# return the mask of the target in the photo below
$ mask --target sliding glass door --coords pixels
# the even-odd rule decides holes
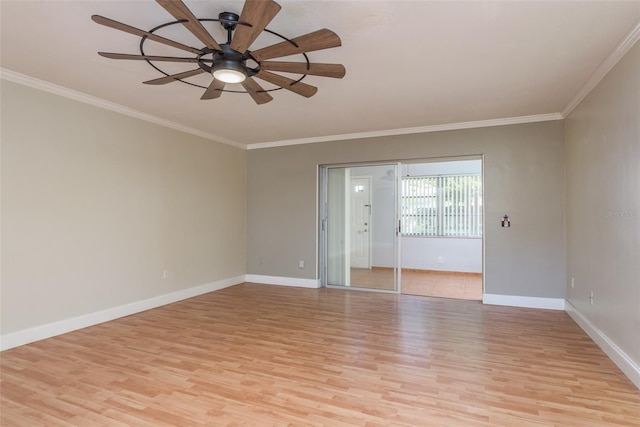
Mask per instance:
[[[321,167],[320,178],[321,279],[323,286],[334,286],[373,289],[383,291],[398,291],[397,271],[398,259],[398,219],[397,172],[398,168],[396,164],[378,164],[376,165],[336,166]]]

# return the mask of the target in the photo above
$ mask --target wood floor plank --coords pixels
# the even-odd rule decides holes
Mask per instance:
[[[492,306],[478,302],[328,289],[305,289],[249,284],[243,284],[0,353],[0,426],[19,426],[370,426],[640,426],[640,392],[564,312]]]
[[[401,276],[401,290],[403,294],[457,299],[474,300],[478,301],[482,300],[482,273],[476,273],[411,269],[403,268]],[[393,268],[373,267],[370,269],[352,268],[350,275],[350,287],[393,291],[394,287],[394,272]]]

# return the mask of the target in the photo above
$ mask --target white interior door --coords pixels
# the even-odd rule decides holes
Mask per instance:
[[[371,268],[371,182],[371,177],[359,177],[351,177],[351,198],[351,261],[350,263],[352,268],[363,268],[367,269]]]

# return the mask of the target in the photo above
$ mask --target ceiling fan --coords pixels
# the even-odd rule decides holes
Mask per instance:
[[[340,64],[311,63],[306,53],[341,46],[341,40],[335,33],[327,29],[323,29],[290,39],[266,28],[282,7],[273,0],[246,0],[240,15],[230,12],[221,12],[216,20],[197,18],[181,0],[155,0],[177,20],[166,23],[147,31],[97,15],[92,15],[92,20],[99,24],[142,37],[139,55],[103,52],[98,52],[101,56],[112,59],[143,60],[165,76],[142,83],[153,85],[160,85],[178,81],[206,89],[201,100],[220,98],[222,92],[233,92],[248,93],[257,104],[265,104],[273,99],[269,92],[285,89],[306,97],[312,97],[317,91],[317,87],[301,82],[307,75],[337,78],[345,77],[345,67]],[[154,33],[159,29],[180,23],[205,45],[200,48],[192,47]],[[182,57],[146,55],[144,51],[144,43],[149,40],[188,52],[191,56]],[[169,74],[158,67],[154,62],[194,63],[197,68],[175,74]],[[227,33],[226,43],[218,43],[201,23],[208,21],[219,22]],[[250,46],[265,31],[284,41],[251,51]],[[213,78],[208,87],[202,86],[183,80],[203,73],[209,73]],[[271,59],[301,54],[305,62],[271,61]],[[272,84],[277,88],[265,90],[253,77]],[[240,83],[245,91],[225,89],[226,85]],[[273,72],[300,74],[300,78],[294,80]]]

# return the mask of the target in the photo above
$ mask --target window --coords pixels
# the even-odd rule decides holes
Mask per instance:
[[[474,238],[482,236],[482,189],[480,173],[470,175],[456,175],[436,176],[402,177],[402,207],[401,218],[403,235],[410,236],[437,237],[470,237]]]

